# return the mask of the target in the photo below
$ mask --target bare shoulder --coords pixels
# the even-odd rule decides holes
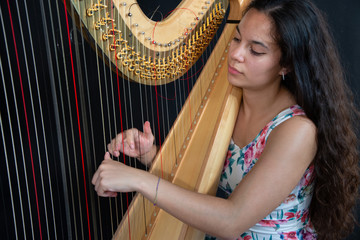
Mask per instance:
[[[317,129],[314,123],[310,119],[305,116],[295,116],[285,121],[279,125],[273,130],[269,136],[267,143],[267,148],[273,152],[281,151],[282,155],[289,155],[298,156],[302,155],[304,160],[308,162],[312,160],[315,155],[317,148],[316,139]]]
[[[296,139],[306,138],[308,140],[315,140],[317,130],[315,125],[310,119],[305,116],[295,116],[285,121],[276,127],[270,135],[271,136],[272,134],[273,138],[281,138],[286,137],[284,138],[290,137]]]

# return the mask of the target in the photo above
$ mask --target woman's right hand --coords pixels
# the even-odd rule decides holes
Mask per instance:
[[[123,132],[118,134],[107,146],[108,150],[113,156],[118,157],[121,151],[128,156],[137,158],[145,164],[150,164],[156,154],[156,147],[154,144],[154,137],[151,130],[150,123],[146,121],[143,126],[143,132],[139,131],[140,130],[134,128],[126,130]]]

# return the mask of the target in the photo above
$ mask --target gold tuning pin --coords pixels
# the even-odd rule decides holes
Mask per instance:
[[[86,11],[88,17],[90,17],[94,15],[94,13],[100,10],[107,8],[107,6],[103,4],[102,5],[102,1],[98,1],[100,2],[96,4],[93,4],[92,8],[88,8]]]
[[[107,41],[110,37],[114,37],[117,35],[115,34],[120,34],[121,32],[120,30],[114,29],[109,29],[108,32],[103,34],[102,37],[103,41]]]

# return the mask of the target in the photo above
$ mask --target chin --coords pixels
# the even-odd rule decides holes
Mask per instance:
[[[229,73],[227,78],[229,83],[232,85],[236,87],[243,87],[242,80],[234,78],[234,76],[231,76]]]

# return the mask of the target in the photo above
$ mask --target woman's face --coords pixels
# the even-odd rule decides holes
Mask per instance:
[[[246,89],[261,89],[273,84],[280,84],[282,71],[286,75],[286,69],[280,66],[279,63],[281,56],[281,50],[273,38],[272,35],[273,26],[271,20],[264,14],[254,9],[250,9],[237,27],[236,33],[230,45],[228,63],[228,79],[231,84]]]

